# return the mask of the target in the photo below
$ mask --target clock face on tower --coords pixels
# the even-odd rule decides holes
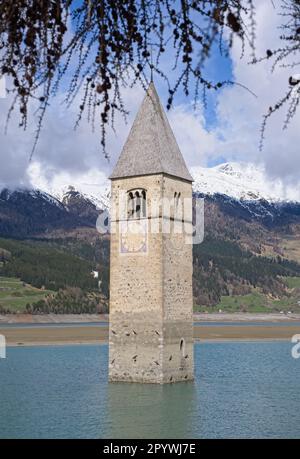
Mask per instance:
[[[147,227],[148,221],[145,219],[141,220],[128,220],[124,222],[120,225],[120,250],[122,254],[135,253],[147,253]]]

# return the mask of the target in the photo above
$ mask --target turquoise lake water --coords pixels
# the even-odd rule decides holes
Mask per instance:
[[[107,345],[49,346],[8,348],[6,359],[0,359],[0,438],[225,438],[300,438],[300,359],[296,360],[291,357],[291,342],[227,342],[223,343],[200,343],[195,345],[195,381],[165,386],[129,384],[107,384],[107,367],[108,349]]]

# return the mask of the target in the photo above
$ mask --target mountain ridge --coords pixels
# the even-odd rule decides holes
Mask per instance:
[[[287,228],[291,225],[300,223],[300,195],[298,200],[298,189],[283,192],[283,184],[275,184],[272,191],[272,182],[265,181],[265,173],[262,168],[247,164],[235,163],[226,163],[210,168],[198,168],[194,170],[193,197],[205,198],[205,208],[215,203],[222,213],[231,217],[248,222],[257,222],[269,228]],[[51,190],[51,195],[47,190],[20,188],[13,190],[4,189],[0,190],[0,236],[25,237],[45,233],[58,229],[66,230],[83,227],[95,228],[97,218],[104,208],[108,208],[110,192],[108,186],[105,192],[93,193],[86,193],[85,187],[79,184],[77,186],[71,185]]]
[[[276,178],[272,179],[266,172],[262,165],[256,165],[249,163],[227,162],[210,168],[196,167],[192,168],[192,174],[194,178],[193,190],[207,195],[222,194],[239,200],[254,201],[265,200],[269,202],[300,202],[300,184],[296,187],[289,185],[285,185],[280,179]]]
[[[247,302],[252,295],[261,295],[261,301],[266,302],[266,310],[279,309],[297,310],[300,292],[296,288],[291,298],[286,278],[300,275],[300,202],[266,200],[262,195],[239,198],[216,192],[206,193],[197,180],[194,190],[194,197],[205,197],[205,237],[203,243],[193,247],[194,257],[194,302],[201,307],[214,307],[227,296],[244,297]],[[109,202],[109,192],[101,200],[101,194],[92,196],[72,186],[55,191],[55,196],[44,191],[28,189],[6,190],[0,191],[0,235],[6,239],[2,241],[2,261],[8,271],[4,274],[25,279],[26,276],[34,282],[36,277],[34,273],[35,259],[40,256],[45,246],[56,256],[58,251],[65,251],[92,263],[94,269],[99,269],[103,278],[103,289],[108,292],[109,260],[109,238],[100,235],[96,229],[96,219],[101,211]],[[26,248],[17,246],[14,256],[7,257],[8,243],[14,247],[13,239],[19,239],[20,244],[30,244],[29,250],[35,250],[36,255],[27,260],[23,268],[19,256]],[[228,180],[232,177],[239,181],[243,180],[242,175],[236,175],[236,170],[225,167],[219,174],[225,174]],[[249,309],[242,299],[232,305],[239,310]],[[48,304],[38,304],[38,311],[48,310]],[[60,269],[59,279],[64,280],[64,270]],[[70,287],[70,281],[66,282],[65,288]],[[47,277],[46,267],[42,276]],[[51,274],[50,282],[56,277]]]
[[[193,192],[209,196],[218,195],[223,195],[243,201],[258,201],[263,200],[274,203],[291,202],[295,202],[300,203],[300,183],[295,186],[291,185],[286,185],[279,179],[272,179],[266,172],[263,166],[244,162],[227,162],[211,167],[191,167],[191,173],[194,179],[193,186]],[[32,182],[33,188],[40,188],[47,192],[61,201],[66,193],[72,188],[94,203],[99,208],[107,207],[109,203],[109,194],[110,186],[109,179],[103,193],[103,184],[95,193],[90,190],[95,187],[95,183],[91,184],[86,183],[86,179],[82,184],[77,178],[76,183],[54,187],[49,184],[42,187],[40,182],[32,177]]]

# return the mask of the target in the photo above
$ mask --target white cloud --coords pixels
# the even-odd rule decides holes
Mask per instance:
[[[26,156],[26,151],[30,152],[30,136],[33,136],[33,131],[30,129],[26,132],[19,128],[13,113],[9,131],[7,135],[4,134],[4,130],[9,106],[9,100],[7,99],[0,99],[0,111],[1,115],[0,132],[0,189],[4,186],[14,187],[25,186],[29,184],[26,172],[29,158],[29,153]]]
[[[237,86],[228,87],[222,91],[218,101],[218,116],[219,124],[216,131],[224,140],[219,146],[221,153],[229,159],[239,159],[250,162],[261,162],[265,164],[267,173],[275,177],[280,177],[287,182],[297,183],[299,179],[300,158],[299,151],[299,136],[300,110],[296,115],[287,130],[282,131],[286,112],[286,108],[271,116],[266,128],[264,147],[261,153],[258,148],[260,135],[260,131],[263,115],[268,112],[269,106],[273,106],[286,92],[291,71],[285,68],[276,68],[275,72],[271,73],[271,61],[264,61],[255,65],[246,65],[250,50],[246,48],[246,54],[244,58],[240,58],[241,48],[236,42],[231,53],[235,81],[239,82],[246,86],[257,95],[256,99],[246,91]],[[270,1],[256,1],[257,8],[256,20],[257,26],[256,53],[258,57],[265,56],[267,49],[274,49],[281,44],[279,37],[281,31],[277,28],[283,19],[279,14],[278,8],[274,9]]]
[[[1,76],[0,74],[0,99],[6,97],[6,80],[5,76]]]
[[[8,131],[6,135],[4,131],[10,100],[6,99],[0,100],[0,157],[1,161],[0,170],[0,188],[6,186],[12,188],[26,186],[40,186],[49,189],[66,181],[65,185],[73,184],[77,181],[84,183],[88,180],[95,182],[95,177],[107,176],[116,160],[130,128],[134,115],[143,96],[142,88],[134,90],[123,90],[123,99],[126,107],[130,112],[127,125],[119,114],[115,117],[115,132],[108,128],[107,148],[111,161],[110,163],[104,157],[100,143],[100,128],[93,133],[90,125],[84,117],[75,131],[74,127],[80,102],[80,95],[68,110],[62,103],[64,93],[53,100],[47,111],[38,143],[33,158],[33,163],[29,161],[34,138],[35,129],[34,114],[36,107],[31,105],[28,119],[30,124],[25,132],[19,125],[18,106],[14,111],[8,126]]]
[[[220,92],[217,101],[217,126],[209,131],[206,126],[205,115],[200,105],[195,112],[190,103],[175,106],[167,115],[180,147],[189,166],[205,165],[211,158],[224,157],[228,160],[241,160],[249,162],[261,162],[265,164],[267,173],[275,177],[279,176],[287,182],[297,183],[300,165],[299,144],[299,132],[300,110],[286,132],[282,130],[285,113],[274,114],[267,127],[264,150],[260,154],[258,147],[262,116],[278,99],[285,91],[290,73],[287,69],[277,69],[275,73],[270,73],[270,62],[265,62],[255,65],[247,65],[249,48],[244,59],[240,59],[241,49],[237,41],[232,48],[231,55],[235,80],[243,84],[257,94],[257,99],[239,86],[227,87]],[[78,112],[79,98],[68,111],[61,103],[62,95],[53,101],[47,113],[33,162],[28,162],[34,136],[34,124],[31,120],[26,132],[18,128],[18,112],[12,118],[7,137],[3,133],[8,106],[8,99],[0,99],[0,113],[1,117],[0,130],[0,186],[16,186],[37,185],[49,189],[71,184],[90,182],[91,186],[103,186],[103,177],[108,175],[117,159],[143,96],[143,90],[138,87],[123,90],[123,98],[125,106],[130,112],[127,126],[121,116],[117,115],[115,122],[116,133],[108,129],[107,148],[111,160],[108,164],[101,151],[99,132],[91,133],[91,127],[84,118],[77,130],[72,130]],[[269,0],[261,0],[257,2],[257,56],[264,56],[267,48],[273,49],[280,43],[278,25],[282,19]]]
[[[211,158],[216,155],[218,142],[215,135],[211,132],[208,132],[205,126],[205,119],[201,105],[195,111],[191,105],[179,105],[174,107],[168,114],[169,121],[184,158],[189,166],[194,166],[206,163],[208,158]]]
[[[55,171],[51,177],[52,178],[46,177],[42,170],[40,162],[35,161],[31,163],[28,169],[28,176],[29,174],[31,184],[35,187],[43,190],[61,199],[70,185],[74,186],[76,190],[91,196],[100,197],[105,194],[107,187],[107,177],[105,173],[95,168],[83,173],[78,172],[74,174],[66,171],[59,172]]]

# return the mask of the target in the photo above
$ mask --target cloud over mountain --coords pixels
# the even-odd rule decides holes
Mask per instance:
[[[282,130],[285,114],[284,110],[270,118],[266,133],[266,138],[263,151],[259,152],[258,146],[262,116],[284,93],[288,83],[289,69],[277,68],[275,72],[271,73],[271,63],[267,61],[254,65],[247,64],[250,59],[250,49],[246,45],[245,54],[241,59],[241,44],[236,40],[230,54],[230,63],[235,81],[248,87],[257,97],[237,85],[225,87],[213,96],[215,119],[212,126],[207,121],[208,114],[201,104],[194,110],[191,99],[175,98],[175,104],[168,116],[181,150],[189,166],[203,166],[220,162],[220,158],[230,161],[241,161],[264,164],[268,175],[275,180],[278,176],[284,183],[299,188],[299,170],[300,166],[299,143],[300,110],[286,131]],[[9,99],[0,99],[0,141],[1,149],[0,186],[16,187],[29,185],[33,181],[35,185],[38,179],[43,188],[65,184],[89,181],[91,186],[102,187],[104,178],[108,175],[116,161],[143,96],[142,88],[137,87],[123,90],[124,103],[129,112],[127,125],[121,116],[117,116],[115,122],[115,132],[108,128],[107,149],[111,159],[109,163],[101,153],[99,132],[93,133],[87,121],[83,119],[77,130],[73,129],[80,103],[80,93],[71,108],[67,109],[62,103],[64,96],[63,90],[53,102],[47,113],[37,148],[32,163],[28,163],[34,138],[35,126],[33,120],[36,107],[32,106],[27,132],[18,127],[18,107],[12,114],[7,136],[3,133],[9,104]],[[267,49],[277,47],[280,43],[278,26],[282,20],[278,8],[274,8],[270,0],[256,1],[257,11],[256,20],[257,26],[256,57],[265,56]],[[166,95],[157,82],[162,101],[166,101]],[[218,66],[218,58],[212,61]]]

